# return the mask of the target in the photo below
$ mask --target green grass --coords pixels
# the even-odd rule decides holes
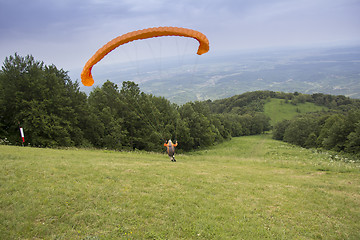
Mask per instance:
[[[236,138],[228,142],[216,146],[210,149],[177,156],[178,163],[171,163],[165,154],[137,152],[130,153],[95,150],[61,150],[6,146],[0,146],[0,239],[267,239],[360,239],[360,164],[349,159],[347,163],[335,161],[336,157],[326,152],[321,153],[292,146],[285,143],[273,140],[267,135]]]
[[[319,111],[328,110],[328,108],[316,105],[312,103],[307,102],[305,103],[300,103],[296,105],[292,105],[289,101],[289,103],[285,103],[285,100],[272,98],[271,101],[267,102],[264,107],[264,110],[265,114],[271,118],[271,124],[273,125],[283,120],[287,119],[289,120],[300,114],[306,113],[309,112],[315,112]]]

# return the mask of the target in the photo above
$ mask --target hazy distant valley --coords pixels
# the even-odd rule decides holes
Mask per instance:
[[[126,64],[115,64],[99,67],[94,75],[95,81],[100,87],[107,79],[121,86],[121,81],[133,81],[139,84],[141,90],[147,93],[151,93],[157,96],[163,96],[172,102],[180,104],[190,101],[224,98],[250,91],[261,90],[268,90],[288,92],[298,92],[310,94],[317,92],[336,95],[344,95],[354,98],[360,98],[360,47],[343,48],[304,49],[271,51],[241,52],[219,55],[208,53],[207,57],[200,56],[196,59],[183,57],[180,63],[178,58],[170,58],[158,60]],[[92,89],[81,87],[82,90],[89,92]]]

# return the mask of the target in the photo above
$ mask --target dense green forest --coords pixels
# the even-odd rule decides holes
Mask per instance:
[[[133,82],[123,82],[120,89],[116,84],[107,81],[101,87],[97,87],[87,96],[79,90],[79,83],[71,81],[67,72],[52,65],[47,67],[43,62],[36,61],[32,56],[22,57],[16,54],[5,59],[0,75],[0,120],[1,128],[0,137],[4,143],[20,145],[19,126],[24,127],[26,144],[39,147],[71,146],[105,148],[121,150],[130,150],[135,149],[151,151],[163,151],[162,143],[168,138],[180,140],[179,149],[188,150],[204,147],[220,142],[235,136],[257,134],[270,129],[267,118],[260,112],[253,115],[252,111],[243,115],[235,113],[214,113],[207,102],[190,102],[180,106],[171,103],[163,97],[157,97],[141,92],[137,84]]]
[[[284,120],[274,126],[273,137],[274,139],[281,140],[297,145],[308,148],[322,148],[342,152],[360,155],[360,111],[358,110],[345,112],[338,111],[332,112],[322,112],[304,114],[291,120]]]
[[[162,97],[158,97],[142,92],[136,83],[129,81],[124,82],[119,86],[109,81],[105,82],[101,87],[94,88],[88,96],[79,90],[79,82],[72,82],[66,71],[53,65],[48,66],[29,55],[25,57],[16,54],[5,59],[0,74],[0,140],[2,144],[21,145],[19,127],[23,127],[25,133],[26,145],[41,147],[90,147],[120,150],[130,150],[163,151],[162,143],[169,138],[179,140],[179,149],[185,151],[206,147],[229,139],[233,137],[259,134],[274,128],[274,138],[307,147],[320,147],[359,154],[360,124],[360,101],[342,96],[319,94],[286,93],[269,91],[250,92],[220,100],[189,102],[179,106]],[[284,103],[295,104],[309,102],[329,108],[329,110],[306,115],[271,126],[269,117],[264,112],[264,104],[272,98],[284,99]]]

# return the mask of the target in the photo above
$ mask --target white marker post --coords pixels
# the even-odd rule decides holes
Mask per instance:
[[[24,132],[22,127],[20,127],[20,132],[22,140],[22,145],[24,146],[25,139],[24,138]]]

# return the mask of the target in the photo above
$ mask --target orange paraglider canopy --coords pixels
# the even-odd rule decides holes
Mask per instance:
[[[94,82],[91,72],[93,66],[103,58],[110,52],[119,46],[130,42],[136,40],[165,36],[175,36],[190,37],[196,39],[200,43],[197,53],[199,56],[209,51],[209,42],[206,36],[200,32],[190,29],[175,27],[154,27],[156,28],[151,28],[130,32],[115,38],[107,43],[101,48],[89,59],[85,65],[81,74],[82,83],[86,86],[92,86]]]

